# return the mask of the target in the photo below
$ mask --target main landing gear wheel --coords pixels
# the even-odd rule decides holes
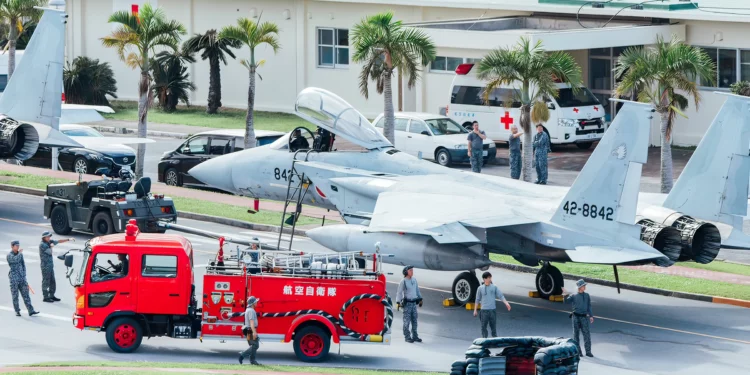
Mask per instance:
[[[464,305],[468,303],[474,302],[477,290],[480,284],[474,272],[467,271],[460,274],[454,279],[452,291],[454,302],[458,305]]]
[[[563,276],[559,269],[546,263],[538,272],[536,278],[536,286],[541,298],[547,299],[551,296],[561,294],[564,283]]]

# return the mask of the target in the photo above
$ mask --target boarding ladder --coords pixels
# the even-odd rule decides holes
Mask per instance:
[[[281,245],[283,238],[285,224],[291,227],[287,250],[291,251],[294,234],[296,228],[296,224],[301,214],[302,208],[302,204],[311,183],[304,173],[297,172],[295,166],[297,161],[308,161],[309,155],[317,150],[299,150],[294,153],[291,169],[288,175],[288,184],[286,197],[281,222],[277,244],[277,250],[283,250]],[[295,204],[294,210],[290,212],[288,208],[291,203]],[[304,153],[304,159],[298,159],[299,153]]]

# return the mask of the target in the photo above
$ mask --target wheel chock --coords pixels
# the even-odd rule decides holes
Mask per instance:
[[[443,305],[444,307],[448,307],[455,306],[456,304],[454,299],[452,298],[448,298],[443,300]]]
[[[466,310],[474,310],[476,304],[476,308],[479,309],[481,308],[481,304],[469,303],[468,302],[465,306]]]
[[[529,291],[528,296],[531,298],[540,298],[540,295],[538,291]]]
[[[549,297],[549,301],[556,302],[563,302],[564,300],[564,296],[560,295],[554,295]]]

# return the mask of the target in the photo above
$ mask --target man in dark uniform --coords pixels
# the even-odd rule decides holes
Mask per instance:
[[[249,358],[252,365],[260,365],[256,360],[256,354],[259,347],[259,340],[257,328],[258,326],[258,317],[255,308],[260,299],[253,296],[250,296],[247,301],[246,307],[246,311],[241,313],[241,312],[234,313],[230,316],[235,317],[244,316],[243,333],[246,337],[249,347],[248,349],[240,353],[239,358],[239,363],[242,364],[245,357]]]
[[[579,355],[583,354],[580,347],[579,333],[582,332],[586,351],[586,356],[593,357],[591,346],[590,328],[589,325],[594,323],[594,319],[591,307],[591,302],[590,295],[585,292],[587,283],[582,279],[577,281],[576,285],[578,289],[578,293],[574,294],[567,293],[564,288],[562,290],[565,297],[565,303],[572,303],[573,309],[571,316],[573,327],[573,337],[578,348]]]
[[[536,184],[547,185],[548,169],[548,154],[550,151],[550,140],[542,125],[538,123],[537,127],[537,133],[533,139],[533,143],[534,163],[536,168],[537,178]]]
[[[7,256],[7,262],[10,267],[9,276],[9,282],[13,304],[17,316],[21,316],[20,309],[18,302],[18,294],[20,293],[30,317],[40,313],[35,311],[30,300],[28,283],[26,277],[26,269],[23,254],[22,255],[23,249],[20,249],[20,242],[16,240],[11,242],[11,251]]]
[[[397,305],[397,310],[403,307],[404,311],[403,320],[403,330],[405,341],[409,343],[422,342],[418,335],[418,317],[417,306],[423,307],[423,299],[416,278],[413,277],[413,266],[410,265],[403,268],[402,272],[404,277],[399,284],[396,297]]]
[[[44,298],[42,302],[55,302],[61,300],[55,296],[56,288],[53,265],[53,255],[52,248],[58,244],[70,241],[74,241],[74,239],[62,239],[58,241],[51,239],[52,233],[46,230],[42,235],[42,241],[39,246],[41,268],[42,274],[42,290]]]
[[[305,150],[310,148],[309,143],[306,138],[301,135],[301,130],[296,128],[293,132],[293,137],[291,141],[289,146],[291,151]]]
[[[129,267],[129,262],[126,254],[118,254],[118,258],[120,262],[119,264],[113,264],[111,260],[108,261],[114,270],[115,273],[118,273],[122,275],[127,275]]]

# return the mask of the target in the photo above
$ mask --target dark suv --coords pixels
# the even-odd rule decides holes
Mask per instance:
[[[224,129],[199,133],[189,138],[175,150],[164,153],[158,165],[158,180],[172,186],[193,185],[203,185],[202,183],[188,174],[189,170],[199,164],[211,158],[234,152],[244,150],[244,129]],[[272,143],[285,133],[274,131],[256,130],[257,146],[262,146]]]

